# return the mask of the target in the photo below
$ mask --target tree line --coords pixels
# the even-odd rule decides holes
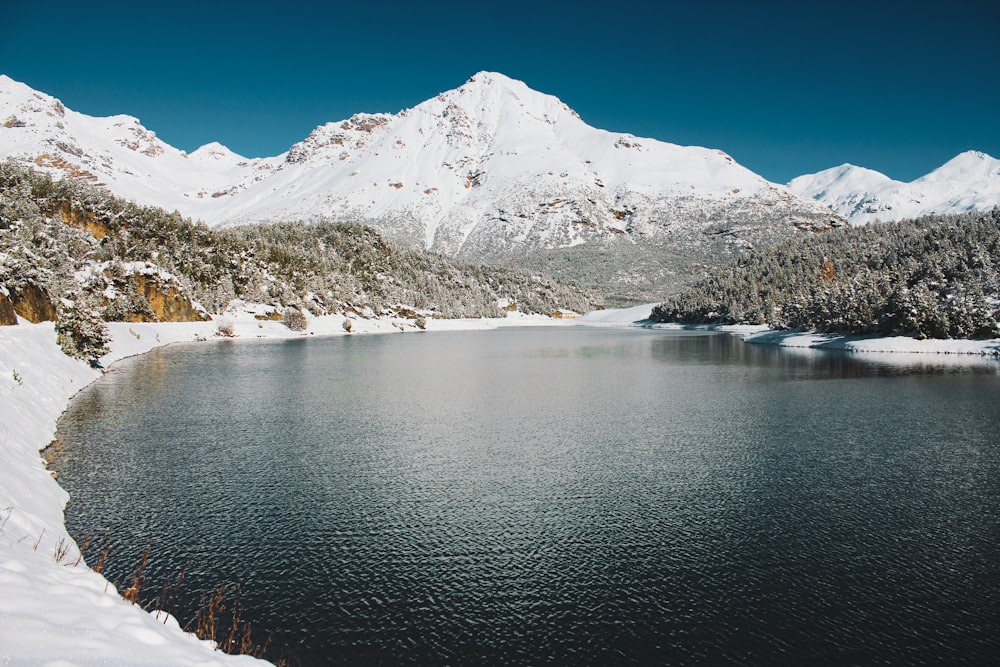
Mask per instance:
[[[990,338],[1000,336],[1000,209],[954,215],[931,215],[912,220],[835,230],[822,234],[789,239],[771,247],[755,251],[730,264],[710,270],[699,282],[653,308],[652,319],[663,322],[741,324],[765,324],[777,329],[797,328],[854,334],[905,335],[920,338]]]
[[[515,305],[520,312],[550,314],[557,309],[585,311],[602,305],[598,295],[536,273],[464,263],[431,253],[398,247],[364,225],[340,222],[256,224],[216,230],[172,212],[135,204],[77,179],[55,179],[9,160],[0,163],[0,297],[31,286],[44,292],[58,314],[57,328],[64,333],[65,347],[78,356],[94,357],[99,349],[103,322],[151,316],[149,302],[129,278],[137,272],[155,274],[165,290],[171,286],[213,313],[219,313],[235,300],[309,310],[312,314],[351,313],[364,316],[499,317]]]

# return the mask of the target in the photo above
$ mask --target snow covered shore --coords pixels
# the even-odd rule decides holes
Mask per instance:
[[[740,335],[746,343],[794,348],[804,348],[846,351],[854,353],[890,354],[905,354],[909,353],[961,355],[1000,356],[1000,339],[980,340],[942,340],[936,339],[918,340],[912,337],[898,336],[891,337],[857,336],[811,332],[772,330],[765,325],[685,325],[669,323],[653,323],[647,319],[656,304],[646,304],[626,309],[597,311],[587,314],[579,321],[584,324],[599,326],[635,326],[645,328],[669,330],[695,330],[702,329]]]
[[[664,324],[644,322],[635,324],[646,328],[669,330],[696,330],[701,329],[739,335],[746,343],[790,348],[803,348],[844,351],[854,353],[877,354],[965,355],[986,356],[1000,356],[1000,339],[977,340],[963,339],[932,339],[920,340],[905,336],[880,337],[874,336],[857,336],[809,331],[771,330],[765,325],[683,325],[670,323]]]
[[[173,618],[159,619],[124,601],[104,578],[79,562],[79,550],[65,530],[63,510],[68,497],[46,469],[39,453],[53,440],[57,420],[74,394],[100,376],[100,372],[65,356],[58,347],[52,323],[33,325],[22,321],[19,326],[0,327],[0,665],[198,665],[265,664],[245,656],[230,656],[215,650],[212,644],[183,632]],[[313,335],[345,335],[342,316],[312,318],[306,333],[292,332],[279,321],[257,321],[248,310],[201,323],[169,324],[111,324],[110,353],[101,360],[103,365],[174,342],[219,340],[219,328],[230,328],[237,338],[286,338]],[[1000,341],[918,341],[906,338],[860,339],[815,334],[765,331],[760,327],[723,327],[753,343],[849,350],[855,352],[923,352],[989,355],[1000,355]],[[427,320],[427,330],[467,330],[514,326],[560,325],[682,327],[644,323],[650,305],[630,309],[589,313],[578,321],[514,315],[502,320]],[[351,335],[362,333],[418,332],[412,320],[354,320]]]
[[[74,394],[99,376],[100,372],[61,353],[52,323],[32,324],[22,321],[18,326],[0,327],[0,510],[0,665],[218,665],[258,663],[247,656],[230,656],[214,650],[214,646],[182,631],[174,619],[160,620],[123,600],[106,580],[79,561],[79,550],[65,529],[63,511],[68,496],[47,471],[39,453],[53,438],[57,420]],[[176,340],[190,340],[200,328],[208,334],[212,325],[159,325],[160,331],[139,324],[147,333],[138,339],[115,324],[116,350],[109,355],[108,361]]]
[[[18,326],[0,327],[0,665],[194,665],[268,664],[246,656],[231,656],[214,649],[214,645],[182,631],[175,618],[157,618],[123,600],[108,582],[81,562],[78,548],[65,529],[63,511],[69,496],[46,469],[39,452],[53,440],[57,421],[73,395],[102,374],[84,363],[65,356],[58,347],[52,323],[32,324],[22,320]],[[280,322],[257,320],[246,311],[199,323],[110,323],[110,353],[101,359],[102,366],[174,342],[221,340],[217,333],[221,325],[229,325],[237,338],[284,338],[308,335],[345,335],[342,315],[310,319],[307,332],[293,332]],[[427,330],[466,330],[529,325],[565,325],[571,321],[515,314],[503,320],[427,320]],[[355,320],[350,334],[419,331],[411,320]]]
[[[937,339],[918,340],[914,338],[902,336],[884,337],[867,337],[807,332],[760,330],[744,334],[744,340],[749,343],[793,347],[848,351],[858,353],[905,353],[1000,356],[1000,339],[980,340],[958,339],[941,340]]]

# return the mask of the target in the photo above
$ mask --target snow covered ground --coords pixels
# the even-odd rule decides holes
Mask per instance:
[[[157,618],[124,601],[103,577],[89,569],[80,559],[79,550],[65,529],[63,512],[68,496],[47,470],[39,452],[53,440],[57,420],[73,395],[100,376],[100,372],[65,356],[58,347],[52,323],[33,325],[22,320],[19,326],[0,327],[0,579],[0,665],[200,665],[265,664],[245,656],[230,656],[214,649],[214,645],[183,632],[174,618]],[[306,332],[292,332],[279,321],[258,321],[245,309],[203,323],[143,324],[113,323],[109,327],[113,337],[108,355],[101,359],[102,365],[173,342],[220,339],[219,328],[230,328],[237,338],[345,335],[342,316],[311,318]],[[1000,354],[1000,341],[917,341],[907,338],[861,339],[814,334],[765,331],[760,327],[722,327],[726,331],[743,335],[748,342],[803,347],[816,347],[865,352],[927,352],[957,354]],[[575,320],[513,314],[500,320],[427,320],[427,330],[471,330],[511,326],[570,325],[681,328],[674,325],[652,325],[646,320],[652,304],[628,309],[597,311]],[[411,320],[352,320],[352,335],[367,333],[419,332]]]
[[[922,340],[904,336],[881,337],[875,336],[857,336],[809,331],[771,330],[765,325],[699,325],[653,324],[643,323],[650,328],[670,330],[693,329],[703,329],[740,335],[747,344],[770,345],[789,348],[805,348],[846,351],[854,353],[877,354],[912,354],[1000,356],[1000,339],[976,340],[963,339],[951,340],[930,339]]]
[[[655,304],[645,304],[621,309],[609,309],[589,312],[578,321],[582,324],[593,326],[636,326],[649,324],[648,319]]]

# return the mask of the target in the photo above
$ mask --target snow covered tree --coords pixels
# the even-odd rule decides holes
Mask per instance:
[[[834,231],[821,235],[797,238],[749,254],[734,263],[711,270],[703,280],[654,308],[652,316],[660,321],[750,323],[764,320],[777,329],[799,327],[858,334],[869,333],[908,335],[924,338],[997,336],[1000,298],[1000,273],[995,268],[1000,262],[1000,209],[952,216],[929,216],[915,220]]]
[[[293,331],[305,331],[308,326],[308,321],[304,313],[298,307],[287,307],[283,312],[283,322],[287,327]]]
[[[106,324],[102,317],[100,307],[94,303],[94,299],[81,292],[77,292],[74,299],[63,299],[56,324],[57,340],[63,350],[67,355],[86,360],[95,365],[97,359],[107,353],[107,344],[110,339]]]

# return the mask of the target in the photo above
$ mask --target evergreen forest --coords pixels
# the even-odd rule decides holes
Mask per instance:
[[[597,295],[535,273],[465,263],[429,253],[394,246],[369,227],[341,222],[257,224],[216,230],[162,209],[134,204],[78,179],[55,179],[8,160],[0,164],[0,300],[35,294],[44,319],[56,319],[64,350],[91,359],[102,349],[104,322],[155,320],[149,292],[141,289],[152,281],[160,291],[180,294],[212,313],[220,313],[235,300],[271,305],[277,313],[284,309],[307,310],[314,315],[342,313],[368,317],[502,317],[508,309],[548,315],[559,309],[583,312],[603,305]]]
[[[766,324],[776,329],[799,329],[860,335],[904,335],[919,338],[992,338],[1000,335],[1000,208],[991,211],[922,217],[918,219],[833,230],[822,234],[795,237],[768,248],[755,251],[730,264],[709,271],[703,279],[652,309],[651,319],[662,322],[734,324]]]

